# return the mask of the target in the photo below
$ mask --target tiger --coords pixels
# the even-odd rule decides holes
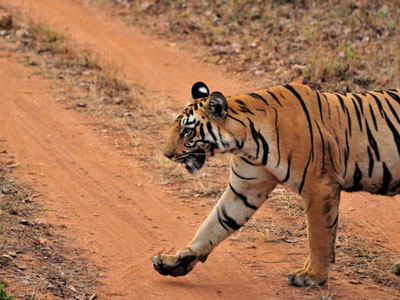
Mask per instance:
[[[188,245],[177,251],[175,255],[159,254],[152,258],[154,268],[162,275],[182,276],[190,272],[199,261],[204,263],[213,249],[228,236],[243,226],[266,200],[276,186],[282,185],[299,194],[303,201],[307,223],[308,256],[303,267],[295,270],[287,276],[289,283],[296,286],[321,286],[328,280],[330,264],[335,262],[335,244],[338,225],[340,196],[341,191],[354,192],[359,191],[392,196],[400,193],[400,89],[377,90],[360,93],[330,93],[317,91],[306,85],[291,83],[255,92],[227,97],[217,91],[210,93],[206,84],[197,81],[192,87],[192,100],[175,119],[163,151],[165,156],[175,162],[183,164],[189,173],[197,173],[208,159],[218,153],[231,153],[229,184],[219,200],[198,230]],[[393,272],[400,276],[400,261],[393,265]]]

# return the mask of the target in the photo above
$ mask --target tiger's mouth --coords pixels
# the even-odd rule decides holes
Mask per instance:
[[[175,159],[177,162],[185,164],[185,169],[191,174],[193,174],[199,171],[204,165],[206,158],[206,154],[204,150],[200,149],[197,149],[192,152],[188,153],[187,153],[178,157]]]

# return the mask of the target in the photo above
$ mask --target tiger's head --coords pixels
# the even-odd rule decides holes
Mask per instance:
[[[229,150],[230,140],[230,134],[224,129],[224,123],[227,116],[227,110],[228,106],[227,101],[223,94],[219,92],[214,92],[210,95],[208,87],[202,82],[198,82],[193,85],[191,92],[193,100],[175,119],[166,144],[163,151],[165,156],[173,161],[185,164],[186,170],[190,173],[194,173],[200,170],[203,166],[207,158],[218,152],[225,152]]]

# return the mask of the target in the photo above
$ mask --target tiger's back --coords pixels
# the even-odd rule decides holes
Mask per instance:
[[[283,173],[296,169],[300,172],[305,169],[304,160],[310,158],[309,164],[313,163],[314,171],[325,172],[329,170],[334,172],[342,182],[343,189],[347,191],[358,191],[362,190],[383,195],[394,195],[400,193],[400,172],[399,168],[400,144],[399,126],[400,122],[400,91],[395,89],[384,91],[374,91],[362,93],[321,93],[303,85],[286,85],[256,92],[248,95],[234,96],[227,99],[233,116],[237,109],[245,115],[251,115],[253,120],[268,138],[271,163],[270,168],[281,179]],[[238,98],[247,98],[248,105],[238,102]],[[290,177],[284,177],[283,182],[289,181]]]

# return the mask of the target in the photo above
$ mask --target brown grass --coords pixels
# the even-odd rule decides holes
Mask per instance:
[[[300,76],[304,76],[306,83],[319,89],[334,91],[357,91],[361,90],[391,88],[400,86],[399,70],[400,66],[400,28],[397,23],[400,18],[400,7],[398,2],[381,0],[349,2],[343,1],[284,1],[274,0],[228,1],[224,2],[204,0],[196,1],[119,1],[103,0],[89,3],[106,6],[108,10],[125,18],[129,23],[133,23],[153,29],[154,33],[174,40],[186,48],[190,48],[202,59],[222,66],[232,73],[244,74],[247,79],[259,80],[261,86],[276,85],[289,82]]]
[[[78,297],[87,298],[92,295],[91,291],[94,287],[94,281],[97,276],[97,271],[94,265],[85,259],[81,250],[72,248],[70,240],[60,235],[60,230],[47,222],[41,216],[45,210],[34,199],[41,196],[34,193],[32,189],[16,181],[10,174],[10,169],[4,167],[4,161],[7,155],[3,153],[0,157],[1,162],[0,179],[0,283],[5,283],[9,296],[19,297],[16,299],[41,299],[53,295],[61,298]],[[71,291],[70,286],[74,286],[77,292]],[[68,259],[64,254],[68,252]]]

